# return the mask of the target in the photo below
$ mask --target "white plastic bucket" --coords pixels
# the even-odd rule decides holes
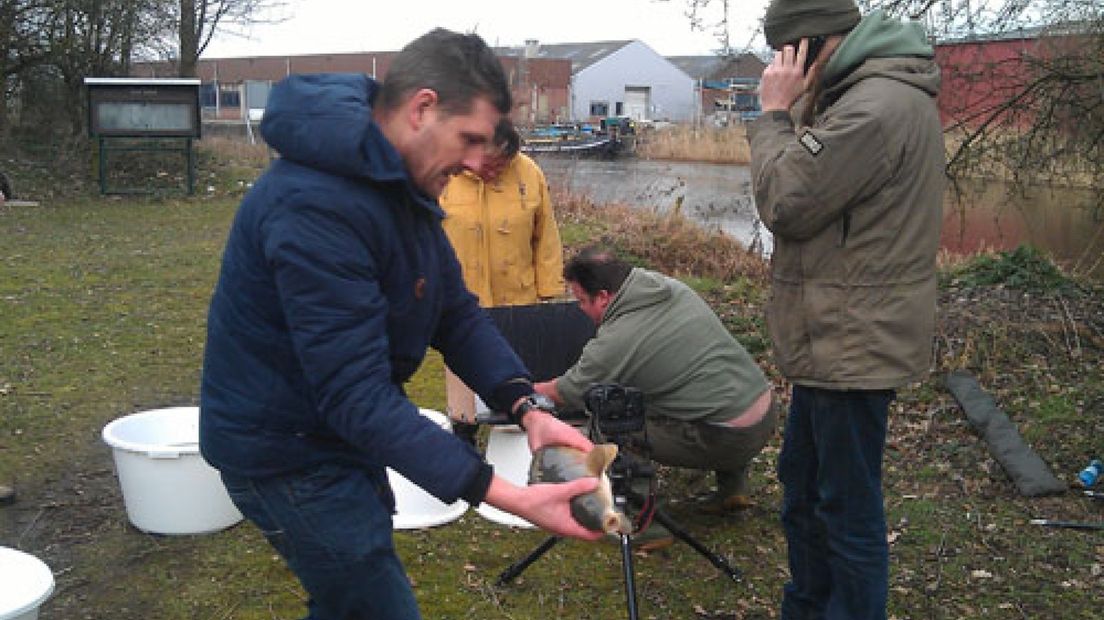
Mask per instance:
[[[450,505],[445,504],[389,467],[387,473],[396,501],[396,513],[393,517],[393,529],[411,529],[431,527],[448,523],[461,517],[468,507],[466,502],[459,500]],[[434,421],[444,429],[451,432],[451,424],[445,414],[429,409],[419,409],[422,415]]]
[[[160,534],[201,534],[220,530],[239,522],[243,517],[231,501],[217,472],[204,461],[198,451],[198,433],[199,411],[197,407],[176,407],[139,412],[117,419],[105,426],[102,433],[103,440],[113,448],[116,471],[121,487],[128,518],[133,525],[142,531]]]
[[[528,483],[528,474],[533,454],[529,451],[527,434],[516,425],[497,425],[490,428],[485,458],[494,468],[496,474],[517,485],[525,487]],[[530,522],[515,515],[498,509],[486,503],[482,503],[475,509],[479,514],[491,521],[510,526],[530,528],[534,527]]]
[[[34,556],[11,548],[0,547],[0,620],[36,620],[38,616],[38,608],[53,592],[55,584],[52,572],[46,564]]]

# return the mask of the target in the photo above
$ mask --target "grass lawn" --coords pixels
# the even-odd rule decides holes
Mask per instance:
[[[128,524],[101,428],[116,417],[148,408],[197,404],[206,308],[237,197],[218,194],[213,199],[77,199],[31,208],[0,208],[0,484],[13,482],[20,496],[13,505],[0,507],[0,544],[33,553],[51,565],[58,587],[41,612],[42,619],[292,619],[305,614],[299,585],[251,524],[208,535],[167,537],[143,534]],[[1104,522],[1102,505],[1070,493],[1046,499],[1022,499],[994,462],[938,379],[947,369],[972,369],[1061,478],[1070,482],[1104,438],[1104,307],[1099,289],[1030,293],[968,279],[970,271],[948,270],[941,304],[937,370],[929,382],[902,391],[894,406],[885,469],[891,545],[891,616],[895,618],[1098,618],[1104,577],[1104,533],[1027,526],[1032,517]],[[541,532],[504,528],[471,511],[453,524],[394,536],[426,618],[576,619],[625,617],[623,571],[616,545],[562,542],[507,588],[492,585],[500,572],[546,538]],[[773,471],[780,435],[754,465],[756,507],[737,517],[711,517],[695,513],[689,500],[709,487],[704,474],[663,469],[659,491],[674,519],[745,573],[735,584],[685,544],[633,558],[641,618],[774,618],[786,574],[785,547],[777,516],[781,492]],[[730,272],[694,273],[694,280],[740,340],[759,358],[784,396],[786,387],[771,364],[760,311],[764,293],[762,271]],[[699,237],[664,255],[660,236],[634,240],[623,219],[603,222],[595,212],[579,209],[562,214],[566,240],[610,235],[650,266],[675,272],[701,258]],[[440,411],[444,404],[440,360],[432,354],[408,389],[417,404]],[[651,222],[645,228],[666,239],[681,238]]]

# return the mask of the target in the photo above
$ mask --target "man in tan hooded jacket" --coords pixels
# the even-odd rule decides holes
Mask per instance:
[[[760,94],[764,114],[749,127],[753,185],[759,216],[774,236],[771,297],[767,315],[776,361],[794,388],[779,461],[779,477],[784,486],[782,519],[787,538],[791,579],[784,589],[781,618],[885,619],[888,588],[888,551],[881,481],[887,416],[896,388],[925,377],[930,365],[936,294],[935,258],[939,244],[944,183],[944,149],[935,97],[941,81],[932,50],[919,26],[891,19],[878,10],[862,18],[852,0],[772,0],[763,22],[767,41],[778,53],[763,75]]]

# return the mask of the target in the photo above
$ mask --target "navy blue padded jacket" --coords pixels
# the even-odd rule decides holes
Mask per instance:
[[[273,87],[260,129],[267,143],[280,154],[241,202],[226,243],[219,280],[210,305],[201,392],[201,453],[212,466],[237,476],[262,477],[299,471],[325,462],[345,462],[380,470],[387,465],[446,503],[469,495],[474,484],[481,500],[491,473],[479,454],[420,414],[401,388],[419,366],[429,345],[442,352],[447,364],[488,402],[522,382],[528,387],[528,372],[463,283],[459,264],[441,226],[442,209],[413,185],[403,162],[371,117],[371,100],[379,85],[361,74],[294,75]]]

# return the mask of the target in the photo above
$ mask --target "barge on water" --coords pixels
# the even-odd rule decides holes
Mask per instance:
[[[634,144],[634,133],[632,123],[627,119],[604,119],[599,127],[588,124],[561,124],[535,127],[522,131],[522,152],[534,154],[560,154],[577,157],[592,157],[611,158],[632,152]]]

